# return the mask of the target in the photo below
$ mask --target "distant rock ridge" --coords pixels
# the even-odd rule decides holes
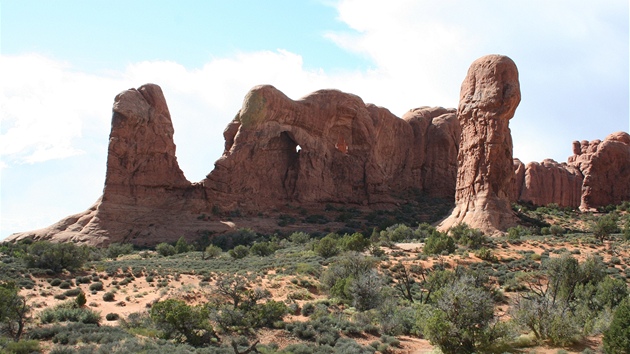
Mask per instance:
[[[573,155],[568,158],[567,162],[559,163],[553,160],[545,160],[541,163],[532,162],[525,166],[518,160],[514,160],[515,175],[513,199],[539,205],[554,203],[560,206],[578,208],[585,211],[612,204],[618,204],[624,201],[630,200],[630,135],[625,132],[617,132],[607,136],[604,140],[580,141],[573,141]]]

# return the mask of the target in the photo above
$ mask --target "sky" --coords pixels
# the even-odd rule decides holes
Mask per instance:
[[[171,112],[180,166],[189,180],[198,182],[208,174],[223,151],[223,130],[238,111],[248,90],[258,84],[271,84],[295,100],[317,89],[332,88],[359,95],[365,102],[383,106],[399,117],[410,109],[422,106],[458,107],[460,86],[472,61],[486,54],[502,54],[513,58],[519,69],[522,99],[511,124],[515,156],[526,163],[551,158],[563,163],[572,153],[572,141],[602,139],[612,132],[629,130],[629,5],[627,0],[439,0],[238,0],[230,1],[200,0],[174,1],[152,0],[0,0],[0,240],[13,233],[45,227],[64,217],[88,209],[103,192],[112,103],[116,93],[148,83],[161,85]]]

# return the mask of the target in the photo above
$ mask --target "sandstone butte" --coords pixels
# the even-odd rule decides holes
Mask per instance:
[[[327,203],[373,209],[387,209],[405,201],[405,193],[412,189],[436,197],[457,199],[456,210],[469,217],[460,219],[484,230],[501,230],[514,221],[508,202],[520,200],[540,205],[551,203],[588,209],[630,199],[630,136],[623,132],[611,134],[603,141],[574,143],[574,155],[562,165],[551,160],[525,165],[517,159],[512,160],[511,137],[507,123],[520,99],[516,68],[508,57],[490,56],[475,61],[495,60],[510,68],[494,76],[481,66],[469,73],[463,85],[459,110],[437,107],[423,107],[410,110],[400,119],[384,108],[365,103],[357,96],[335,90],[320,90],[298,100],[292,100],[272,86],[256,86],[246,95],[242,107],[224,131],[225,150],[205,179],[192,183],[187,180],[178,165],[173,137],[174,131],[166,101],[159,86],[150,84],[121,92],[114,99],[105,184],[101,198],[85,212],[69,216],[46,228],[10,235],[7,241],[29,238],[39,240],[68,241],[99,245],[120,242],[148,245],[177,240],[181,235],[191,240],[208,233],[216,234],[233,230],[234,224],[213,216],[216,210],[237,210],[250,217],[248,226],[257,229],[256,216],[259,212],[288,206],[321,211]],[[507,101],[492,92],[502,82],[512,82],[511,96]],[[490,124],[483,127],[483,135],[475,134],[472,128],[479,117]],[[487,205],[500,213],[495,216],[480,213],[477,205]],[[460,148],[471,153],[469,157],[459,154]],[[483,142],[485,152],[474,146]],[[482,93],[492,99],[478,99]],[[475,77],[482,78],[478,83],[470,81]]]

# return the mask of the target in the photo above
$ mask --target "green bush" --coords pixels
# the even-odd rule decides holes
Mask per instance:
[[[240,259],[244,258],[249,255],[249,250],[246,246],[242,245],[238,245],[233,249],[228,251],[228,253],[232,258],[236,259]]]
[[[101,291],[105,288],[104,287],[102,282],[97,282],[90,284],[89,289],[91,291]]]
[[[25,258],[28,266],[32,268],[49,269],[56,273],[60,273],[64,268],[71,271],[80,269],[87,260],[90,254],[90,249],[86,246],[78,246],[72,243],[67,242],[63,243],[53,243],[46,241],[39,241],[32,244],[28,247],[28,252]]]
[[[565,229],[558,225],[552,225],[549,229],[550,234],[554,236],[560,236],[564,234],[565,233]]]
[[[425,245],[423,249],[423,253],[428,254],[440,254],[445,253],[449,254],[455,251],[456,248],[454,239],[447,235],[438,231],[434,231],[426,240]]]
[[[487,289],[478,285],[473,277],[465,276],[459,278],[456,282],[446,286],[440,292],[436,306],[424,323],[423,333],[431,342],[439,347],[443,353],[469,353],[482,352],[495,340],[501,337],[501,333],[495,331],[494,305],[491,294]]]
[[[74,302],[63,303],[52,308],[47,308],[40,312],[39,317],[42,323],[46,324],[48,323],[63,322],[67,321],[72,322],[79,322],[87,324],[98,324],[100,321],[100,314],[87,308],[77,308]]]
[[[194,346],[200,346],[210,342],[211,338],[216,338],[214,331],[208,320],[210,314],[205,306],[189,306],[184,301],[172,299],[158,302],[151,307],[150,316],[153,321],[163,332],[163,337],[167,339],[174,339],[180,342],[185,342]]]
[[[189,252],[191,248],[188,244],[186,240],[182,237],[180,237],[176,243],[174,247],[177,254],[185,253]]]
[[[39,353],[43,350],[40,347],[39,341],[35,340],[24,340],[17,342],[9,342],[4,349],[6,353],[15,354],[24,354]]]
[[[362,234],[357,232],[351,235],[346,234],[340,241],[339,243],[341,247],[344,251],[351,251],[362,252],[366,250],[370,245],[370,240],[365,238]]]
[[[630,297],[626,297],[619,305],[615,311],[614,316],[609,328],[605,331],[603,341],[605,354],[617,354],[630,353]]]
[[[111,243],[107,248],[105,252],[106,257],[110,258],[115,259],[119,256],[133,253],[133,245],[128,243]]]
[[[314,244],[313,249],[316,253],[325,258],[329,258],[334,256],[339,253],[338,241],[335,234],[329,234]]]
[[[221,248],[215,245],[210,245],[206,247],[205,252],[205,256],[209,258],[215,258],[221,255],[223,251],[222,250]]]
[[[175,247],[167,243],[161,243],[156,246],[156,249],[157,253],[165,257],[174,255],[177,253]]]
[[[109,302],[111,302],[115,300],[115,294],[111,292],[105,292],[102,297],[104,301]]]
[[[270,242],[256,242],[250,247],[249,252],[253,255],[264,257],[269,256],[275,252],[274,248],[271,246]]]
[[[616,214],[611,213],[597,219],[595,223],[591,225],[591,231],[598,240],[603,240],[609,236],[609,235],[618,231],[617,222],[617,218]]]
[[[73,288],[75,289],[70,289],[64,292],[64,295],[68,297],[71,297],[79,295],[82,292],[80,288]]]
[[[80,291],[75,300],[75,302],[78,307],[82,307],[86,304],[87,300],[84,292],[82,291]]]
[[[294,243],[299,244],[304,244],[310,241],[310,235],[304,232],[294,232],[289,236],[289,240]]]
[[[109,321],[115,321],[119,319],[119,314],[115,313],[108,313],[106,316],[106,320]]]

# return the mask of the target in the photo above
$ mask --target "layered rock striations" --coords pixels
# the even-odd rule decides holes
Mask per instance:
[[[512,181],[514,177],[511,134],[508,121],[513,117],[521,98],[517,67],[510,58],[498,55],[489,55],[476,60],[471,66],[461,88],[459,105],[457,116],[462,128],[462,132],[458,155],[458,168],[454,211],[440,224],[439,229],[446,230],[459,223],[463,223],[491,234],[495,233],[515,224],[516,221],[510,206],[510,197],[512,193]]]

